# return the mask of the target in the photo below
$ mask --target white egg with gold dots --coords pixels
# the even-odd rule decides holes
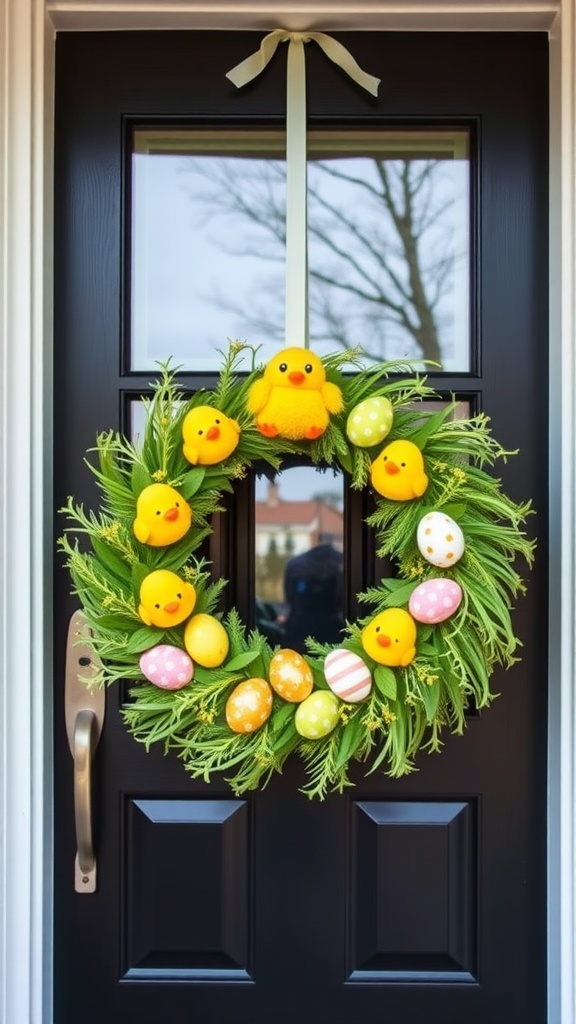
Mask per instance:
[[[465,539],[461,528],[450,516],[440,511],[432,511],[424,516],[417,527],[417,544],[422,557],[432,565],[442,568],[448,568],[456,564],[463,555],[465,548]]]

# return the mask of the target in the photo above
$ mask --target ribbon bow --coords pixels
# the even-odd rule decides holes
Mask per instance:
[[[306,86],[304,44],[315,41],[330,59],[340,67],[361,87],[376,97],[380,80],[362,70],[348,50],[331,36],[321,32],[299,32],[277,29],[265,36],[258,51],[250,55],[228,72],[226,76],[236,87],[241,88],[260,74],[271,60],[280,42],[288,42],[286,133],[286,275],[285,336],[286,344],[297,344],[296,338],[301,337],[308,348],[307,188],[306,143]]]

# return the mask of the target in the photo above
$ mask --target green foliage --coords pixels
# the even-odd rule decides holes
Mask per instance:
[[[518,563],[532,564],[535,542],[524,529],[532,511],[529,503],[517,504],[506,495],[492,468],[510,456],[491,435],[486,415],[457,419],[453,402],[438,412],[427,412],[425,401],[439,397],[409,365],[384,364],[364,370],[359,353],[337,353],[324,359],[327,378],[343,390],[345,408],[313,443],[262,438],[246,410],[247,391],[262,372],[252,348],[252,371],[242,377],[236,367],[247,346],[233,341],[224,355],[217,387],[186,397],[176,386],[176,370],[162,364],[151,398],[144,399],[146,423],[142,442],[133,444],[113,431],[99,434],[87,463],[101,493],[100,510],[87,512],[71,497],[62,511],[68,523],[58,544],[91,630],[91,644],[101,663],[96,682],[107,686],[123,678],[133,683],[123,714],[128,729],[147,749],[155,742],[176,753],[193,777],[208,779],[222,773],[236,795],[265,785],[293,753],[302,758],[306,776],[303,792],[316,799],[350,786],[350,767],[360,761],[368,773],[384,769],[393,778],[414,770],[419,751],[439,752],[443,730],[463,733],[467,707],[486,708],[493,698],[489,681],[496,665],[508,667],[516,661],[519,644],[512,622],[514,603],[524,589]],[[256,733],[235,734],[226,726],[225,704],[236,685],[249,677],[268,678],[274,650],[259,632],[248,632],[234,609],[221,616],[226,581],[214,578],[200,551],[222,497],[256,463],[266,462],[276,470],[287,457],[305,454],[315,465],[340,465],[353,489],[368,486],[371,463],[382,447],[356,448],[346,436],[346,420],[355,405],[373,395],[388,397],[395,411],[389,439],[409,438],[422,449],[430,482],[423,498],[399,503],[377,496],[368,524],[374,531],[378,556],[393,559],[396,574],[357,596],[370,609],[365,617],[347,625],[341,645],[363,659],[374,678],[370,696],[358,704],[341,702],[337,727],[323,740],[304,740],[295,729],[295,706],[274,695],[271,717]],[[184,624],[167,630],[145,625],[139,613],[140,585],[154,568],[166,568],[192,583],[196,592],[195,614],[203,612],[220,618],[229,638],[229,653],[220,667],[208,668],[196,663],[193,684],[175,692],[156,688],[145,679],[138,663],[143,652],[162,642],[184,648]],[[405,608],[418,583],[441,574],[457,581],[465,595],[453,617],[435,626],[418,625],[415,659],[405,668],[392,668],[373,662],[362,646],[362,627],[376,614],[390,607]],[[170,483],[193,508],[192,525],[184,538],[160,549],[139,543],[132,530],[139,493],[154,481]],[[211,405],[238,421],[242,430],[236,450],[220,465],[191,467],[182,452],[182,421],[189,410],[201,404]],[[416,529],[423,514],[440,509],[458,522],[466,539],[465,556],[449,570],[438,570],[423,560],[416,544]],[[322,665],[332,647],[309,638],[306,657],[317,690],[328,688]]]

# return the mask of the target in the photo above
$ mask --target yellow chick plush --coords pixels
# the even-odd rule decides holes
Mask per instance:
[[[374,660],[380,664],[392,667],[405,667],[411,663],[415,656],[417,631],[415,621],[409,613],[399,608],[391,608],[380,613],[365,626],[361,634],[361,643],[366,653]]]
[[[184,457],[193,465],[213,465],[223,461],[230,456],[237,446],[240,438],[240,425],[220,411],[210,406],[197,406],[189,411],[184,419],[182,428]]]
[[[141,619],[147,625],[168,628],[178,625],[190,616],[196,603],[196,592],[191,583],[183,580],[170,570],[160,569],[151,572],[144,579],[140,588],[140,603],[138,611]]]
[[[137,499],[136,517],[133,523],[133,531],[138,541],[153,547],[168,546],[181,539],[189,530],[192,519],[192,512],[190,506],[174,488],[167,484],[155,483],[144,488]]]
[[[313,440],[321,436],[328,426],[330,414],[338,414],[343,408],[343,397],[339,387],[326,379],[324,367],[319,357],[308,349],[297,347],[289,347],[278,352],[267,364],[262,378],[254,382],[249,391],[247,408],[255,416],[258,430],[266,437],[280,436],[290,440],[308,439]]]
[[[396,501],[408,501],[422,496],[428,487],[429,479],[425,472],[424,461],[421,451],[413,442],[405,440],[396,440],[386,446],[370,466],[372,487],[382,496]]]

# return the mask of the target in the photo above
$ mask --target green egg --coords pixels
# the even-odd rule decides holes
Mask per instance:
[[[369,447],[379,444],[390,432],[393,421],[393,407],[388,398],[377,396],[361,401],[350,413],[347,420],[346,431],[349,440],[358,447]]]
[[[330,691],[319,690],[314,692],[299,705],[295,714],[295,725],[297,732],[305,739],[319,739],[323,738],[333,731],[338,721],[339,715],[339,702],[337,697]]]

